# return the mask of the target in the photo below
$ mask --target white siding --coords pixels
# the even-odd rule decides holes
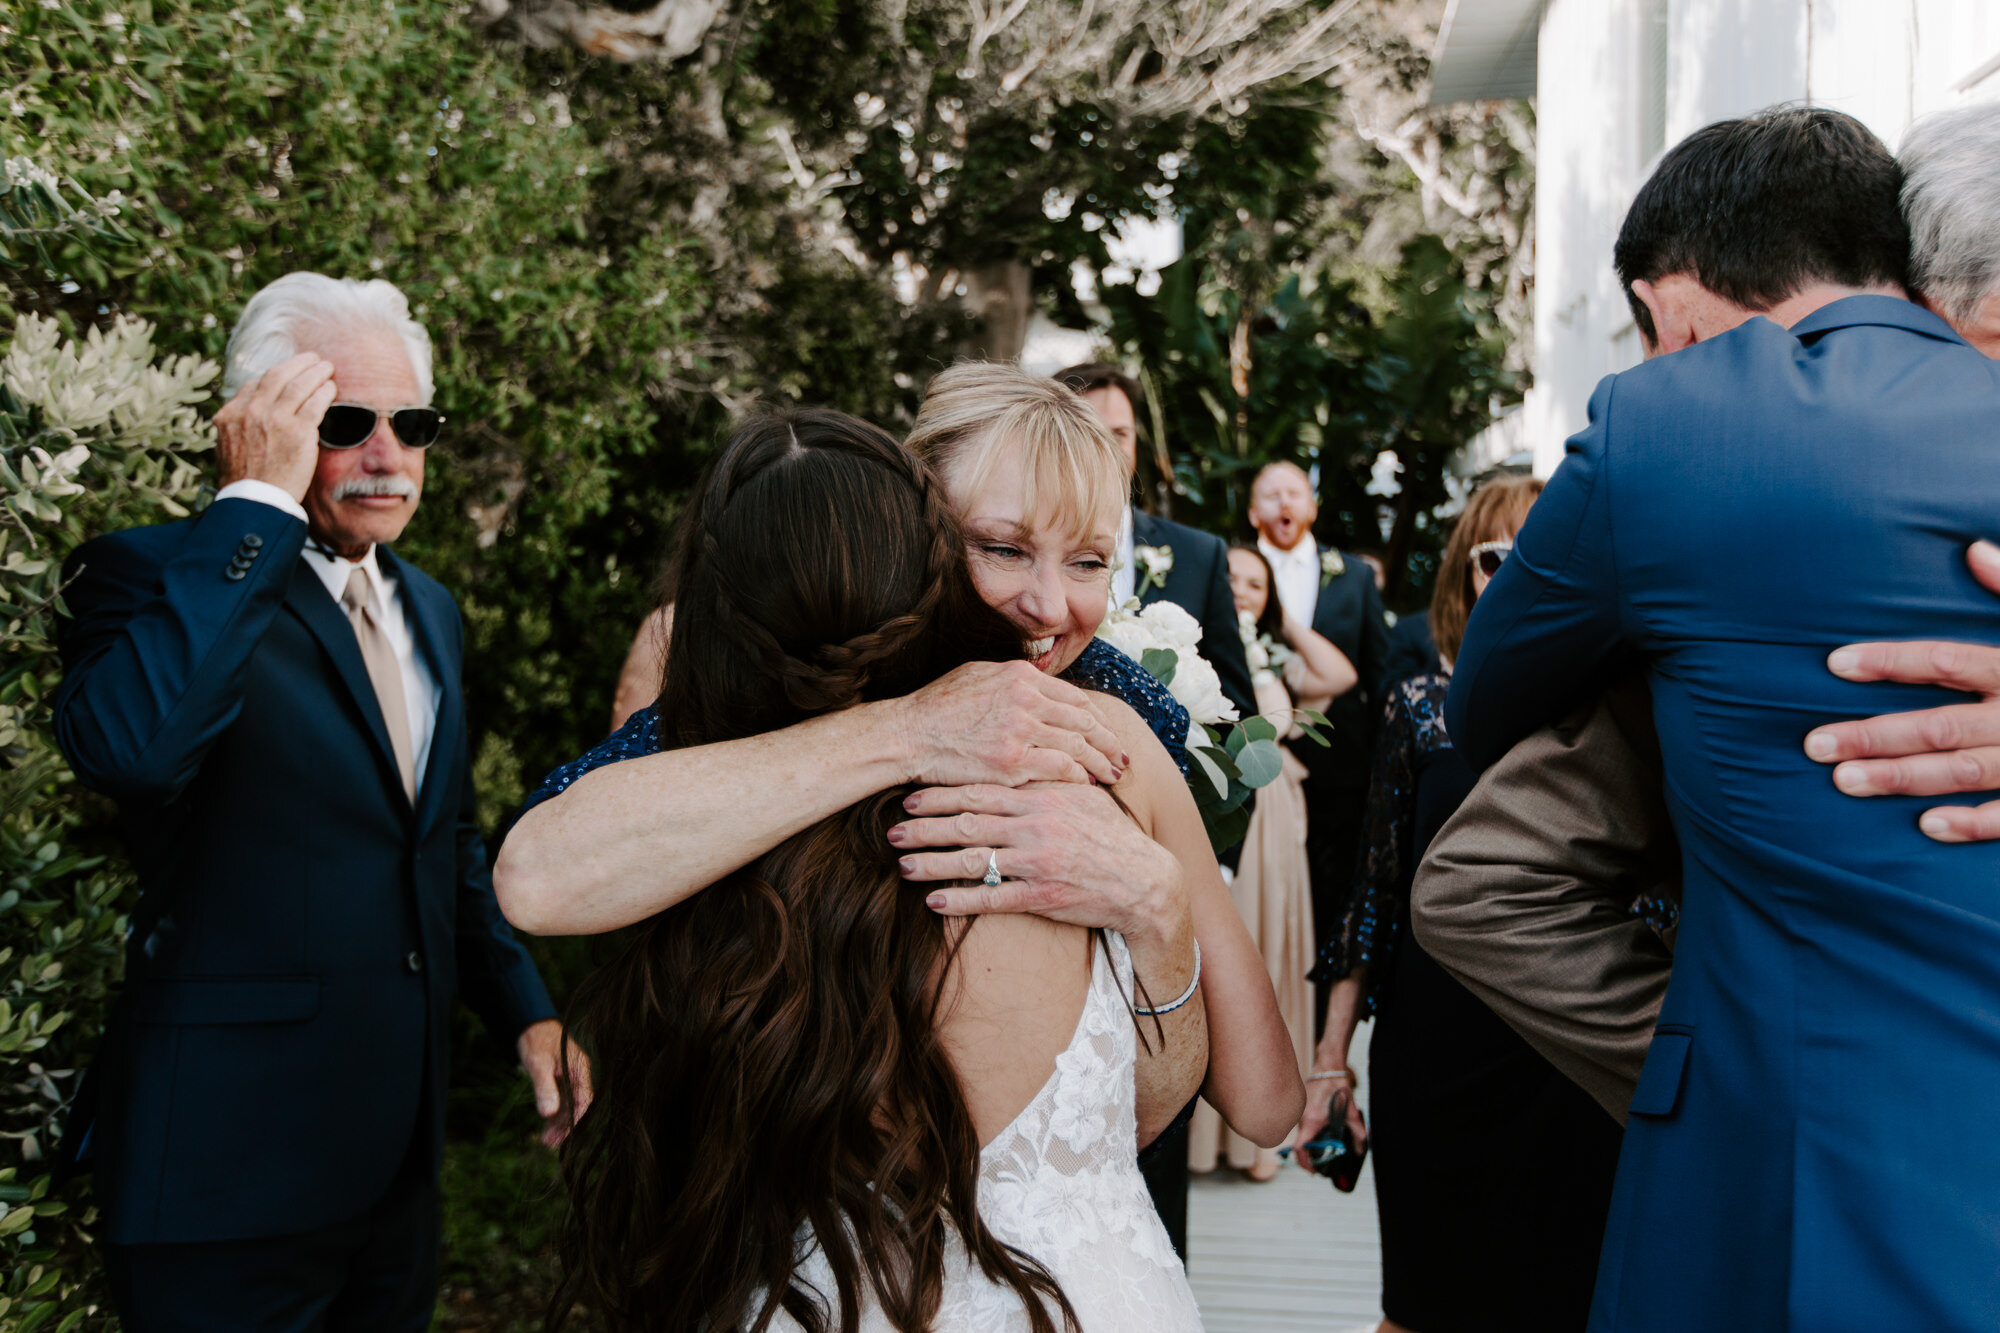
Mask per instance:
[[[1538,114],[1534,386],[1523,409],[1525,433],[1535,444],[1538,471],[1553,470],[1567,437],[1583,425],[1589,395],[1602,376],[1633,364],[1640,354],[1638,338],[1611,266],[1612,247],[1630,199],[1654,163],[1645,141],[1654,104],[1649,78],[1654,72],[1647,25],[1662,0],[1549,0],[1541,19],[1537,77]],[[1993,0],[1667,0],[1665,142],[1673,143],[1704,124],[1798,99],[1836,107],[1858,117],[1893,147],[1918,115],[1964,102],[2000,98],[2000,4]]]

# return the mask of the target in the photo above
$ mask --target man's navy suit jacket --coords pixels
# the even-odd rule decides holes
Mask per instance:
[[[1341,571],[1323,579],[1317,593],[1311,628],[1341,650],[1358,672],[1358,684],[1332,701],[1324,712],[1331,724],[1327,748],[1307,742],[1292,746],[1312,774],[1308,799],[1333,797],[1358,823],[1374,757],[1374,740],[1380,726],[1390,646],[1390,626],[1369,564],[1357,558],[1345,557]],[[1350,864],[1338,868],[1343,877],[1353,872]],[[1321,546],[1322,555],[1332,548]]]
[[[1202,624],[1199,654],[1216,669],[1224,695],[1235,704],[1241,717],[1253,716],[1257,710],[1238,619],[1228,581],[1227,545],[1217,536],[1133,509],[1134,546],[1166,546],[1173,552],[1173,563],[1162,581],[1138,595],[1142,606],[1165,600],[1183,607]]]
[[[87,1139],[112,1243],[215,1241],[297,1233],[356,1218],[380,1197],[411,1150],[434,1171],[441,1142],[450,999],[460,990],[504,1040],[554,1012],[535,968],[499,913],[474,812],[460,680],[464,638],[454,603],[438,583],[381,549],[382,571],[399,582],[406,618],[442,693],[432,748],[414,808],[405,794],[354,630],[301,555],[306,525],[274,506],[228,498],[188,521],[121,532],[86,544],[72,558],[60,644],[67,673],[55,704],[57,735],[80,779],[118,800],[141,883],[123,990],[94,1066],[95,1121],[70,1127],[68,1143]]]
[[[1826,670],[1827,653],[1846,642],[1924,638],[2000,643],[2000,600],[1975,584],[1963,561],[1968,543],[2000,533],[2000,370],[1918,305],[1863,295],[1828,304],[1788,331],[1764,319],[1605,380],[1579,433],[1470,620],[1448,701],[1452,739],[1479,766],[1574,705],[1624,659],[1648,668],[1670,807],[1683,849],[1686,888],[1672,978],[1631,1111],[1595,1297],[1592,1330],[1966,1330],[2000,1328],[2000,843],[1944,846],[1916,830],[1928,798],[1846,798],[1801,748],[1816,725],[1956,700],[1942,689],[1846,683]]]

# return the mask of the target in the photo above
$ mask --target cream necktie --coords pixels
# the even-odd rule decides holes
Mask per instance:
[[[351,574],[341,600],[357,637],[366,668],[375,691],[407,797],[414,803],[416,789],[412,743],[402,672],[394,650],[373,614],[371,589],[367,573],[358,567]]]

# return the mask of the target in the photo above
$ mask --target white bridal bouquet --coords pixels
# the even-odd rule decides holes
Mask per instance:
[[[1240,841],[1249,819],[1242,807],[1250,792],[1275,780],[1283,768],[1277,726],[1262,716],[1238,723],[1238,711],[1223,693],[1217,672],[1197,651],[1202,632],[1201,624],[1182,607],[1162,600],[1142,609],[1134,598],[1109,613],[1096,634],[1146,669],[1189,711],[1190,723],[1186,746],[1190,761],[1190,786],[1213,845],[1220,851]],[[1305,730],[1317,743],[1326,744],[1314,725],[1324,726],[1324,718],[1308,712]]]

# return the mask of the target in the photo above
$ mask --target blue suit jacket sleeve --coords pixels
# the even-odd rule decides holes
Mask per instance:
[[[57,740],[84,784],[119,799],[161,804],[170,801],[193,779],[205,755],[240,712],[249,663],[284,599],[306,535],[306,525],[278,508],[247,500],[221,500],[189,523],[116,534],[87,544],[70,558],[65,603],[72,616],[57,626],[65,676],[53,706]]]
[[[1454,669],[1446,710],[1447,728],[1455,747],[1478,769],[1491,765],[1524,736],[1566,714],[1619,653],[1623,628],[1613,551],[1606,447],[1614,379],[1607,379],[1592,396],[1590,426],[1569,441],[1567,456],[1532,509],[1512,553],[1474,608]]]
[[[536,965],[503,916],[493,890],[490,858],[477,819],[477,801],[467,739],[463,731],[455,739],[462,780],[456,824],[457,884],[454,949],[460,995],[494,1034],[511,1041],[532,1023],[555,1017],[557,1013]],[[463,661],[463,628],[458,623],[459,657]]]
[[[476,798],[468,766],[463,790],[457,828],[458,878],[455,951],[461,995],[492,1032],[510,1041],[532,1023],[555,1017],[557,1013],[534,962],[501,913],[493,891],[490,863],[476,819]]]

